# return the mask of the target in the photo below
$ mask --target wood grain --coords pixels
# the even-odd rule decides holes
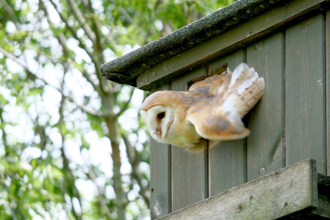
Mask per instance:
[[[169,145],[157,142],[151,138],[150,143],[151,147],[150,152],[151,157],[150,158],[151,175],[150,182],[151,191],[150,204],[151,218],[154,219],[160,217],[169,213],[171,213],[171,166],[171,149]]]
[[[217,144],[209,149],[209,188],[210,196],[215,195],[231,188],[242,184],[246,182],[246,138],[241,140],[233,141],[224,141]],[[221,59],[215,61],[209,64],[209,70],[211,71],[216,68],[221,66],[226,63],[228,63],[228,67],[233,71],[236,66],[245,61],[245,51],[246,50],[242,49],[225,57]]]
[[[249,182],[238,187],[233,188],[225,192],[203,201],[180,210],[176,212],[158,219],[161,220],[199,220],[201,219],[216,220],[224,219],[229,220],[246,219],[261,220],[268,220],[275,219],[305,210],[310,210],[318,206],[317,178],[316,165],[316,160],[308,159],[267,175],[263,177]],[[299,216],[303,219],[303,216]]]
[[[250,111],[249,116],[248,128],[252,131],[247,140],[247,180],[249,181],[285,167],[284,146],[284,76],[284,37],[282,31],[272,36],[247,47],[247,62],[249,66],[254,68],[265,81],[265,87],[264,96],[256,106]]]
[[[326,159],[327,167],[327,175],[330,175],[330,111],[330,98],[329,100],[330,94],[330,11],[329,9],[326,13],[326,27],[325,25],[326,31],[326,42],[325,40],[326,56],[327,60],[326,61],[326,104],[327,102],[326,109],[326,119],[327,125],[326,130],[327,141],[326,139],[327,149],[327,161]]]
[[[287,130],[286,149],[287,155],[286,160],[288,165],[295,163],[306,158],[313,158],[317,160],[318,169],[320,173],[325,173],[326,162],[325,123],[325,75],[324,22],[324,16],[320,14],[304,21],[292,26],[286,30],[286,44],[285,48],[286,66],[286,124]]]

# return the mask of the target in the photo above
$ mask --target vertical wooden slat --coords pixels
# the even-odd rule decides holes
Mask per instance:
[[[175,211],[184,207],[202,200],[208,197],[207,188],[207,146],[205,146],[205,150],[200,152],[189,152],[188,150],[184,149],[174,146],[172,146],[172,211]],[[192,72],[187,74],[180,78],[172,81],[171,89],[180,91],[187,90],[187,83],[191,80],[199,77],[203,75],[207,74],[206,67],[202,67],[197,69]]]
[[[151,188],[151,197],[150,204],[151,218],[154,219],[162,216],[167,214],[171,212],[171,171],[170,164],[171,160],[170,151],[171,151],[170,146],[166,144],[158,143],[151,138],[150,145],[151,143],[150,155],[151,155],[150,159],[151,169],[151,178],[150,182]]]
[[[325,22],[326,34],[325,44],[326,50],[326,104],[327,102],[326,109],[326,119],[327,131],[326,135],[327,147],[327,171],[327,175],[330,175],[330,111],[330,99],[329,101],[330,93],[330,74],[329,76],[330,70],[330,22],[330,10],[328,10],[326,14],[326,24]]]
[[[209,192],[210,196],[215,195],[231,188],[243,184],[246,180],[246,138],[241,140],[233,141],[224,141],[219,143],[214,146],[209,148]],[[233,71],[237,65],[245,61],[245,50],[242,49],[225,57],[213,62],[209,64],[210,71],[227,63],[229,68]]]
[[[280,32],[264,40],[258,42],[247,47],[247,64],[258,72],[260,77],[263,77],[265,81],[265,89],[263,98],[260,101],[249,113],[249,120],[248,127],[251,131],[250,135],[247,139],[247,180],[250,181],[260,177],[263,175],[276,171],[284,167],[285,163],[283,144],[284,142],[284,81],[283,77],[284,65],[284,38],[283,33]]]
[[[163,216],[171,212],[171,146],[167,144],[159,143],[154,140],[150,137],[150,169],[151,174],[150,179],[151,196],[150,201],[150,205],[151,219],[155,219],[159,217]],[[166,84],[157,90],[169,90],[170,88],[169,84]]]
[[[295,163],[306,158],[312,158],[317,160],[317,168],[319,173],[325,173],[325,159],[326,157],[325,134],[325,76],[324,23],[324,16],[320,14],[288,28],[286,32],[286,47],[285,51],[286,63],[286,120],[287,134],[286,149],[287,155],[286,160],[288,165]]]

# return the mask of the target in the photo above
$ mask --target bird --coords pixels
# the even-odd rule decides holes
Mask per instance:
[[[256,104],[262,97],[264,93],[265,85],[263,77],[260,77],[253,67],[250,68],[246,63],[240,63],[232,73],[229,68],[220,74],[209,76],[202,80],[193,83],[187,91],[175,91],[167,90],[154,92],[146,98],[143,103],[140,112],[141,117],[144,120],[151,135],[156,141],[173,145],[183,148],[193,148],[199,145],[205,140],[218,141],[235,140],[245,138],[250,134],[250,130],[244,127],[242,119]]]

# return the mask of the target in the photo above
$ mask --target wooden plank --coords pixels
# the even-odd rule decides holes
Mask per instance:
[[[285,166],[284,147],[284,80],[283,76],[284,72],[284,37],[282,32],[281,32],[274,35],[247,47],[247,62],[249,66],[254,68],[259,74],[259,76],[264,78],[266,84],[263,98],[260,101],[249,114],[248,128],[252,131],[250,135],[247,139],[247,180],[249,181],[278,170]]]
[[[291,27],[286,30],[286,45],[285,47],[286,67],[286,133],[287,137],[286,142],[286,151],[287,155],[286,160],[287,164],[289,165],[306,158],[313,158],[317,160],[318,164],[318,169],[320,173],[325,173],[326,162],[325,123],[325,74],[324,23],[324,16],[320,14]]]
[[[207,183],[207,146],[205,146],[205,149],[199,152],[189,152],[188,150],[184,149],[174,146],[172,146],[172,212],[202,200],[208,198]],[[206,67],[202,67],[178,79],[172,81],[171,89],[180,91],[187,90],[187,83],[191,80],[207,74]]]
[[[326,8],[329,2],[326,0],[301,0],[289,2],[282,7],[277,7],[248,21],[238,25],[227,31],[207,41],[197,45],[190,49],[166,60],[159,64],[147,70],[137,78],[137,87],[144,90],[148,90],[172,79],[184,74],[192,68],[205,64],[224,55],[232,52],[250,43],[277,31],[297,20],[308,17],[312,14],[319,13],[320,10]]]
[[[246,138],[241,140],[231,141],[224,141],[217,144],[213,146],[209,149],[209,190],[210,196],[215,195],[231,188],[242,184],[246,182]],[[228,62],[228,67],[233,71],[237,65],[245,61],[245,50],[242,49],[225,57],[215,61],[209,64],[210,71],[219,67]]]
[[[330,69],[330,22],[330,10],[328,10],[326,14],[326,27],[325,25],[326,31],[326,39],[325,43],[326,49],[326,58],[327,56],[326,65],[326,104],[327,102],[326,109],[326,118],[327,128],[326,126],[327,132],[326,131],[327,141],[327,166],[327,175],[330,175],[330,112],[329,114],[330,108],[330,99],[329,101],[330,95]]]
[[[151,191],[150,204],[151,220],[165,215],[171,212],[171,154],[171,146],[167,144],[159,143],[150,137],[150,170],[151,174],[150,179],[150,189]],[[158,90],[169,90],[171,85],[165,84]]]
[[[159,220],[198,220],[202,219],[215,220],[221,219],[232,220],[243,219],[266,220],[275,219],[300,211],[308,209],[312,209],[318,206],[316,160],[308,159],[267,175],[261,178],[251,181],[240,186],[231,189],[225,192],[185,208],[179,211],[160,218]]]
[[[150,143],[151,146],[150,151],[150,164],[151,174],[150,183],[151,191],[150,204],[151,218],[154,219],[160,217],[169,213],[171,213],[171,166],[170,168],[171,162],[171,149],[169,145],[157,142],[151,138]]]

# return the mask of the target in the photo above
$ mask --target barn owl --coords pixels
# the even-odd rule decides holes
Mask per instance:
[[[227,67],[227,71],[221,74],[210,76],[201,81],[196,82],[192,84],[188,91],[159,91],[152,94],[145,99],[140,112],[152,137],[159,142],[167,143],[184,148],[191,148],[197,146],[203,139],[215,141],[230,140],[240,139],[248,136],[250,132],[244,125],[241,118],[246,115],[260,99],[263,95],[265,84],[263,78],[258,76],[257,72],[246,64],[243,63],[236,67],[233,73]]]

